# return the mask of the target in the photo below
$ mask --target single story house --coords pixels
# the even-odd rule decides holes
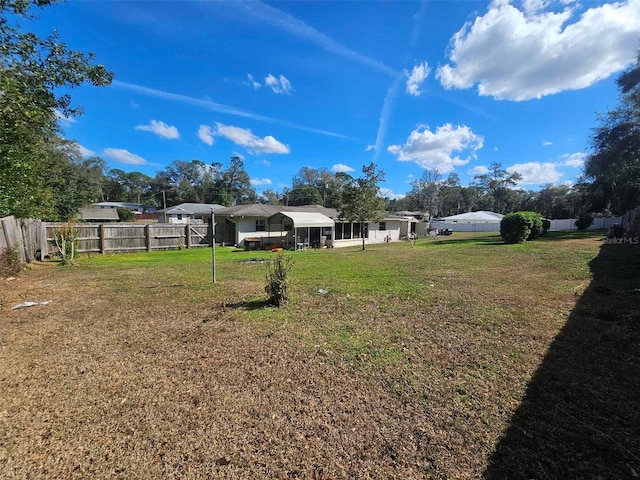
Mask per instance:
[[[106,208],[89,207],[79,208],[80,216],[81,220],[85,222],[98,222],[102,223],[107,222],[119,222],[119,217],[118,213],[116,209]]]
[[[138,203],[116,202],[99,202],[91,205],[96,208],[107,209],[111,209],[115,210],[119,207],[126,208],[132,211],[136,214],[150,213],[154,213],[157,209],[153,206],[140,204]]]
[[[396,241],[409,233],[414,233],[418,220],[414,217],[389,214],[378,222],[361,223],[347,222],[338,218],[338,210],[315,205],[301,206],[297,207],[272,205],[253,204],[215,209],[214,216],[217,243],[242,247],[264,248],[266,246],[279,246],[296,249],[301,248],[327,246],[331,245],[335,247],[361,245],[363,234],[368,243],[378,243]]]
[[[223,206],[218,204],[183,203],[178,205],[158,210],[158,223],[181,224],[204,224],[210,220],[212,210],[223,208]]]

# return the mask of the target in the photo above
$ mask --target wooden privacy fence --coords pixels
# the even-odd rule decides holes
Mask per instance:
[[[211,226],[206,224],[200,225],[144,224],[123,223],[113,224],[74,223],[77,230],[77,253],[112,253],[134,251],[149,251],[167,249],[210,247],[212,237]],[[56,229],[69,224],[45,222],[29,219],[17,220],[12,216],[0,219],[0,249],[17,246],[23,261],[41,260],[56,254],[55,235]]]
[[[133,251],[149,251],[167,249],[206,247],[211,246],[211,227],[206,224],[202,225],[140,224],[96,224],[80,223],[75,225],[78,231],[77,242],[77,252],[82,253],[109,253]],[[42,258],[55,252],[55,230],[67,224],[61,223],[46,223],[46,239],[47,251]]]
[[[22,261],[32,262],[36,257],[36,253],[40,248],[39,244],[41,233],[41,222],[39,220],[25,219],[18,221],[13,215],[0,219],[0,250],[17,247],[19,253]]]

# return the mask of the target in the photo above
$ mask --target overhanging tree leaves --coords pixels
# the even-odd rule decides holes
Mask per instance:
[[[621,214],[630,209],[637,207],[640,202],[640,53],[635,66],[620,76],[617,81],[620,93],[620,103],[616,108],[600,118],[600,125],[593,130],[592,139],[593,154],[589,156],[585,164],[585,177],[589,184],[589,196],[592,211],[609,210],[616,214]]]
[[[348,221],[360,223],[362,243],[362,250],[365,250],[365,230],[369,222],[377,222],[383,217],[385,203],[384,198],[380,196],[380,191],[378,183],[385,180],[384,172],[376,170],[376,166],[373,162],[367,166],[363,166],[362,171],[364,176],[357,179],[350,177],[344,188],[342,195],[343,203],[339,210],[339,217]]]
[[[30,11],[31,7],[43,7],[51,4],[51,0],[0,0],[0,216],[14,214],[20,217],[49,215],[47,207],[55,198],[57,192],[51,191],[46,184],[47,173],[44,169],[42,160],[47,154],[58,132],[58,116],[80,115],[82,109],[71,105],[71,98],[69,94],[56,95],[56,91],[61,88],[71,88],[86,83],[99,86],[111,83],[112,75],[104,66],[92,64],[93,55],[71,50],[61,41],[56,31],[44,39],[24,30],[20,22],[27,22],[35,17]]]

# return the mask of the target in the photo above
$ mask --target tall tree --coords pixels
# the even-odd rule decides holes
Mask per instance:
[[[371,163],[362,167],[363,176],[359,178],[350,178],[344,189],[343,196],[343,203],[339,210],[339,216],[347,221],[360,223],[360,232],[362,240],[362,250],[365,250],[365,229],[369,222],[377,222],[383,217],[385,203],[384,198],[380,196],[380,190],[378,183],[384,180],[385,176],[383,171],[378,171],[375,163]]]
[[[510,173],[504,169],[500,163],[495,162],[490,164],[488,173],[474,176],[476,185],[481,188],[486,200],[485,205],[493,207],[488,209],[494,210],[498,213],[505,213],[510,199],[509,188],[515,186],[522,177],[518,172]]]
[[[608,210],[619,215],[640,205],[640,52],[636,64],[617,79],[619,90],[619,105],[600,118],[600,125],[593,130],[591,142],[594,153],[589,156],[585,164],[584,175],[589,185],[589,197],[592,211]]]
[[[0,98],[0,216],[14,214],[20,217],[37,217],[51,214],[47,207],[57,194],[46,185],[49,175],[44,168],[43,158],[52,152],[50,146],[54,143],[58,130],[58,116],[81,115],[81,108],[72,106],[69,94],[55,95],[58,90],[88,83],[98,86],[107,85],[112,81],[112,74],[101,65],[92,65],[93,55],[71,50],[59,39],[57,33],[42,38],[33,33],[23,31],[21,22],[32,20],[34,16],[30,10],[32,6],[41,7],[52,4],[50,0],[1,0],[0,5]]]
[[[239,205],[255,203],[257,200],[257,194],[251,184],[249,176],[244,167],[243,160],[238,156],[233,156],[227,169],[222,172],[222,188],[229,194],[230,205]]]
[[[426,169],[421,178],[412,182],[412,188],[411,193],[417,200],[421,211],[427,212],[431,219],[439,214],[440,199],[440,195],[443,185],[440,174],[437,169]]]

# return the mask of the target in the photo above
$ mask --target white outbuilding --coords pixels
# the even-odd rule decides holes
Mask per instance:
[[[443,230],[448,229],[454,232],[499,232],[500,228],[500,223],[503,217],[501,214],[489,211],[476,211],[434,219],[431,223],[430,228]]]

